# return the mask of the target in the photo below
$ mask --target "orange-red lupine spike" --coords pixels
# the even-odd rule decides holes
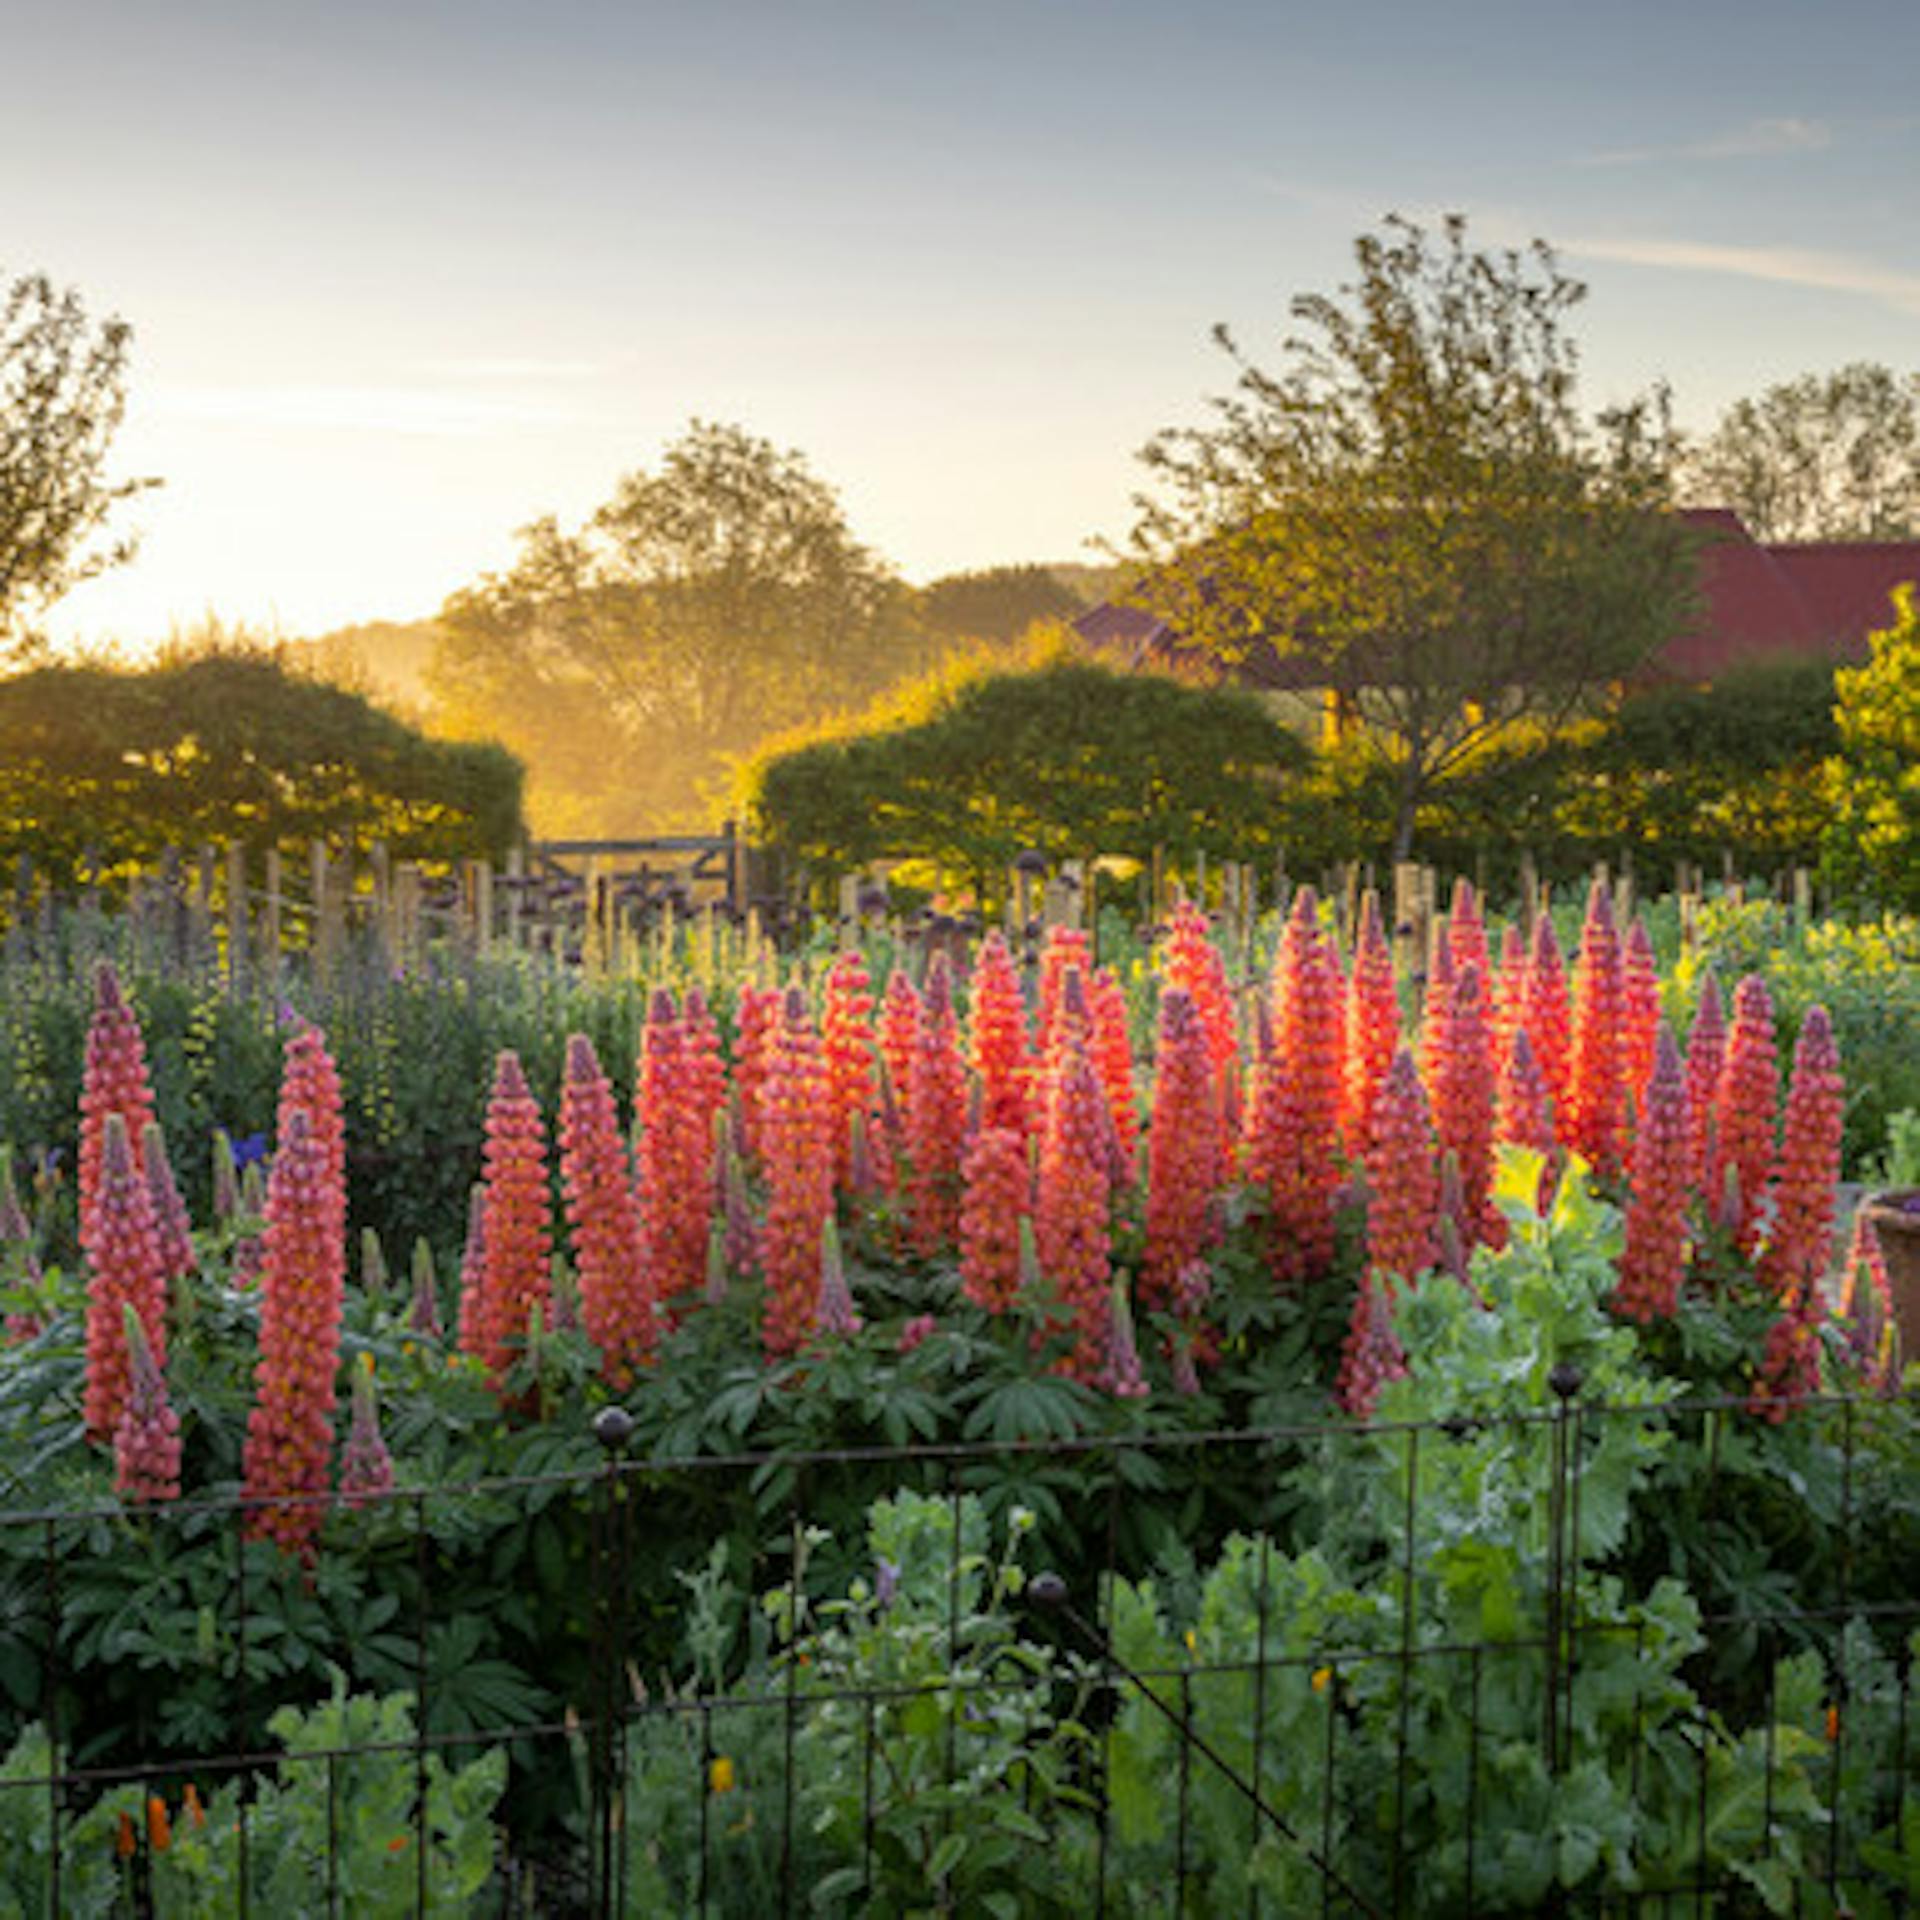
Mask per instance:
[[[1528,956],[1525,937],[1517,923],[1509,921],[1503,931],[1499,971],[1492,984],[1491,1028],[1496,1075],[1504,1074],[1516,1033],[1524,1026]]]
[[[870,1127],[875,1109],[878,1044],[873,1021],[875,999],[865,959],[856,949],[840,953],[827,972],[822,1004],[821,1027],[828,1088],[836,1183],[843,1191],[853,1189],[852,1151],[856,1125]]]
[[[1083,930],[1059,924],[1048,927],[1042,950],[1039,993],[1038,1050],[1044,1060],[1055,1045],[1057,1025],[1068,975],[1079,974],[1083,985],[1092,968],[1089,938]]]
[[[1331,947],[1319,933],[1314,890],[1301,888],[1276,952],[1272,985],[1273,1051],[1261,1078],[1260,1105],[1255,1117],[1250,1169],[1269,1188],[1270,1255],[1277,1280],[1298,1281],[1324,1273],[1332,1259],[1334,1196],[1339,1184],[1338,1121],[1341,1088],[1343,989]]]
[[[1564,961],[1550,915],[1543,911],[1536,919],[1528,963],[1523,1002],[1523,1018],[1550,1103],[1557,1138],[1563,1146],[1572,1144],[1568,1097],[1572,1024],[1570,995]]]
[[[1737,1249],[1749,1257],[1758,1246],[1764,1189],[1774,1158],[1779,1075],[1772,1000],[1764,978],[1750,974],[1736,986],[1733,1016],[1715,1096],[1708,1204],[1716,1213],[1726,1204],[1730,1173],[1737,1186],[1737,1207],[1731,1226]]]
[[[1476,963],[1461,966],[1454,984],[1450,1017],[1442,1024],[1431,1086],[1434,1122],[1441,1154],[1453,1155],[1461,1188],[1460,1232],[1463,1255],[1481,1241],[1497,1247],[1505,1242],[1505,1222],[1491,1203],[1497,1091],[1483,996],[1483,979]]]
[[[1439,1186],[1436,1143],[1427,1096],[1409,1049],[1397,1050],[1376,1113],[1374,1145],[1368,1157],[1369,1199],[1367,1230],[1367,1267],[1410,1282],[1436,1265]]]
[[[1342,1081],[1341,1130],[1349,1156],[1360,1159],[1370,1144],[1374,1109],[1399,1042],[1400,1012],[1393,958],[1381,921],[1376,893],[1368,888],[1362,899],[1345,1006],[1345,1046]]]
[[[1028,1085],[1032,1066],[1026,1009],[1018,965],[997,928],[982,942],[972,976],[967,1057],[980,1085],[982,1129],[1011,1128],[1024,1136],[1028,1127]]]
[[[1207,915],[1191,902],[1182,901],[1172,916],[1162,956],[1162,972],[1165,986],[1183,988],[1191,997],[1206,1038],[1223,1128],[1230,1132],[1233,1115],[1227,1096],[1228,1082],[1238,1054],[1238,1028],[1234,998],[1224,959],[1213,941]]]
[[[143,1502],[169,1502],[179,1497],[182,1448],[179,1418],[169,1399],[165,1377],[147,1339],[141,1318],[129,1306],[123,1310],[130,1365],[130,1394],[113,1433],[117,1492],[122,1498]]]
[[[1687,1178],[1690,1188],[1704,1199],[1711,1214],[1721,1198],[1709,1189],[1713,1166],[1714,1114],[1721,1072],[1724,1064],[1727,1030],[1716,978],[1709,969],[1702,982],[1688,1044],[1686,1060],[1686,1084],[1690,1125],[1686,1153]]]
[[[82,1082],[78,1170],[79,1239],[83,1250],[91,1253],[94,1213],[107,1117],[117,1113],[123,1122],[134,1167],[141,1171],[145,1130],[155,1117],[141,1031],[111,963],[102,960],[95,971],[95,1007],[87,1034]]]
[[[86,1340],[85,1429],[91,1441],[110,1445],[131,1393],[131,1360],[126,1340],[125,1311],[130,1305],[139,1319],[159,1367],[166,1366],[166,1263],[147,1181],[134,1160],[124,1119],[118,1111],[105,1114],[87,1265],[89,1271]]]
[[[1686,1270],[1688,1253],[1686,1144],[1690,1127],[1685,1078],[1672,1036],[1663,1023],[1657,1028],[1654,1063],[1646,1087],[1641,1121],[1634,1146],[1630,1193],[1625,1215],[1625,1245],[1618,1266],[1613,1308],[1620,1316],[1645,1322],[1674,1315]]]
[[[1799,1033],[1783,1116],[1779,1152],[1770,1177],[1770,1226],[1757,1271],[1761,1283],[1782,1297],[1802,1287],[1816,1286],[1826,1269],[1831,1248],[1835,1190],[1839,1175],[1845,1101],[1845,1088],[1828,1012],[1819,1004],[1809,1007]]]
[[[928,967],[908,1081],[905,1126],[906,1177],[912,1245],[926,1258],[951,1244],[957,1230],[967,1121],[967,1083],[952,995],[951,975],[944,953],[937,953]]]
[[[1057,1044],[1048,1065],[1042,1109],[1034,1220],[1035,1239],[1042,1272],[1054,1295],[1070,1316],[1075,1343],[1063,1366],[1080,1379],[1093,1380],[1106,1356],[1111,1277],[1110,1232],[1111,1122],[1079,1020],[1067,1014],[1073,977],[1063,985]]]
[[[1662,1016],[1660,984],[1650,937],[1644,919],[1636,915],[1627,938],[1622,966],[1623,1069],[1627,1087],[1638,1109],[1654,1065],[1656,1044]]]
[[[1124,1169],[1124,1183],[1130,1185],[1136,1177],[1140,1124],[1125,993],[1111,969],[1103,967],[1093,972],[1088,989],[1092,1027],[1090,1052],[1111,1116],[1120,1167]]]
[[[1515,1030],[1501,1070],[1496,1103],[1496,1143],[1524,1148],[1542,1155],[1540,1192],[1535,1203],[1537,1211],[1543,1208],[1556,1183],[1558,1149],[1552,1123],[1550,1104],[1526,1028]]]
[[[1027,1136],[1022,1127],[982,1125],[969,1144],[963,1169],[964,1185],[959,1228],[961,1275],[966,1296],[986,1311],[1003,1314],[1013,1306],[1019,1290],[1021,1222],[1032,1213],[1032,1168]]]
[[[486,1117],[483,1153],[484,1231],[478,1274],[462,1295],[459,1334],[460,1349],[479,1360],[496,1384],[524,1346],[534,1308],[539,1307],[544,1322],[550,1318],[551,1197],[547,1172],[544,1124],[517,1055],[509,1050],[499,1054]]]
[[[1149,1164],[1144,1246],[1139,1288],[1142,1305],[1165,1310],[1173,1307],[1182,1274],[1214,1238],[1213,1204],[1221,1158],[1220,1123],[1215,1103],[1206,1030],[1192,997],[1182,987],[1168,986],[1161,995],[1149,1145]]]
[[[294,1108],[285,1121],[269,1175],[260,1296],[259,1360],[243,1458],[244,1495],[253,1506],[246,1529],[250,1537],[273,1539],[283,1550],[310,1558],[321,1521],[332,1449],[345,1262],[342,1209],[325,1142],[304,1108]]]
[[[573,1034],[568,1041],[559,1119],[561,1175],[584,1329],[600,1352],[602,1376],[617,1389],[626,1387],[654,1354],[659,1332],[655,1285],[645,1257],[640,1221],[612,1088],[587,1035]]]
[[[766,1206],[760,1234],[760,1262],[765,1281],[762,1334],[764,1348],[771,1357],[790,1353],[805,1343],[816,1325],[820,1301],[823,1235],[833,1202],[832,1148],[822,1121],[827,1089],[821,1046],[801,992],[793,988],[781,999],[781,1018],[763,1092],[762,1157],[766,1180]]]
[[[1627,1137],[1626,1020],[1620,944],[1609,890],[1597,879],[1592,886],[1574,974],[1574,1024],[1570,1051],[1567,1123],[1562,1136],[1602,1179],[1615,1179],[1624,1171]]]
[[[1458,976],[1469,964],[1477,970],[1484,985],[1493,977],[1491,955],[1482,908],[1474,886],[1464,876],[1455,880],[1446,928],[1446,940],[1454,973]]]

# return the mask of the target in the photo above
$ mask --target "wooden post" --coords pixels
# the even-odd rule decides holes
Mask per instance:
[[[1393,945],[1396,970],[1403,976],[1424,967],[1426,956],[1424,933],[1423,893],[1419,867],[1412,862],[1396,862],[1393,869],[1393,904],[1390,936]]]
[[[393,935],[392,954],[402,968],[410,972],[416,969],[421,957],[422,936],[421,913],[421,876],[419,863],[409,861],[400,863],[392,879],[392,919]]]
[[[225,855],[226,973],[229,993],[237,995],[243,988],[249,928],[245,847],[238,841],[228,844]]]
[[[284,934],[284,857],[277,845],[267,851],[265,876],[266,909],[262,935],[262,956],[270,984],[277,986],[281,968]]]
[[[511,849],[508,856],[507,873],[509,884],[505,931],[505,940],[509,949],[516,951],[523,945],[524,880],[526,873],[526,850],[522,844]]]
[[[492,943],[493,877],[491,862],[482,860],[471,860],[462,864],[462,921],[459,934],[474,954],[484,956],[490,951]]]
[[[372,922],[389,963],[402,956],[402,941],[395,920],[390,852],[384,840],[375,840],[367,851],[371,890],[370,911]]]
[[[338,870],[323,842],[314,839],[309,848],[312,896],[310,935],[310,951],[317,978],[330,985],[345,941],[345,882],[349,875]]]

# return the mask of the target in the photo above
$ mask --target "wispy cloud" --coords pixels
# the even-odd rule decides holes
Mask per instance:
[[[152,397],[153,411],[166,417],[247,428],[302,431],[339,431],[421,437],[469,437],[570,424],[576,417],[571,411],[543,403],[420,387],[303,386],[173,387],[158,389]]]
[[[1821,152],[1834,144],[1830,128],[1822,121],[1793,117],[1760,118],[1717,136],[1684,143],[1615,149],[1583,156],[1581,164],[1599,167],[1627,167],[1694,160],[1719,160]]]
[[[1743,246],[1689,240],[1629,236],[1568,239],[1563,248],[1570,255],[1743,278],[1877,298],[1903,313],[1920,315],[1920,274],[1887,267],[1856,256],[1793,247]]]
[[[527,357],[500,356],[456,358],[432,362],[425,369],[431,377],[459,380],[493,381],[571,382],[596,378],[607,370],[598,362]]]

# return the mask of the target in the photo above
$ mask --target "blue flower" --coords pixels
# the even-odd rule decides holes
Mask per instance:
[[[248,1165],[264,1161],[267,1156],[267,1137],[263,1131],[232,1139],[231,1144],[232,1156],[236,1170],[244,1170]]]

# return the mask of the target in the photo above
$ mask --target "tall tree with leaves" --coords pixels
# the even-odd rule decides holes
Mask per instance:
[[[1524,253],[1475,251],[1458,215],[1436,236],[1397,216],[1355,242],[1358,277],[1335,294],[1296,297],[1283,371],[1269,373],[1245,356],[1224,326],[1215,335],[1239,369],[1234,391],[1213,400],[1210,424],[1161,433],[1142,453],[1158,491],[1141,499],[1133,543],[1142,567],[1135,598],[1165,619],[1184,644],[1232,662],[1270,645],[1303,683],[1328,688],[1360,716],[1354,751],[1386,760],[1394,776],[1396,858],[1409,853],[1422,801],[1494,734],[1523,717],[1553,728],[1641,662],[1684,624],[1696,589],[1691,537],[1667,512],[1672,439],[1661,394],[1586,419],[1576,403],[1577,353],[1566,322],[1586,291],[1539,241]]]
[[[131,556],[132,542],[124,538],[101,546],[96,540],[116,503],[154,483],[149,480],[110,482],[105,473],[106,454],[123,417],[125,369],[132,331],[117,317],[93,325],[77,292],[57,290],[45,275],[28,274],[0,290],[0,654],[16,654],[31,647],[34,617],[78,582]]]
[[[535,810],[548,830],[629,831],[691,824],[709,812],[704,793],[736,755],[770,732],[865,696],[917,663],[901,586],[851,534],[832,491],[799,458],[737,427],[695,421],[652,472],[632,473],[582,529],[568,533],[549,517],[526,529],[516,565],[453,596],[440,615],[440,635],[428,675],[443,728],[494,734],[527,762]]]
[[[1699,504],[1731,507],[1761,541],[1886,540],[1920,537],[1920,373],[1901,375],[1881,364],[1855,362],[1824,376],[1810,373],[1732,405],[1685,463],[1685,489]]]

